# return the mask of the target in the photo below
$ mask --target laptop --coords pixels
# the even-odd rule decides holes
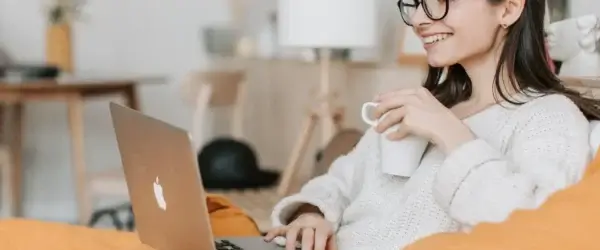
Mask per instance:
[[[274,243],[265,243],[261,237],[236,237],[215,239],[212,233],[206,201],[206,196],[197,164],[197,158],[192,146],[191,138],[188,132],[184,130],[115,103],[110,103],[110,111],[133,209],[137,232],[141,242],[157,250],[219,250],[223,249],[248,250],[268,250],[283,249]]]

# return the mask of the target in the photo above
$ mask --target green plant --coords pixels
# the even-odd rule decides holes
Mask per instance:
[[[60,24],[65,23],[70,23],[75,20],[80,16],[82,8],[86,2],[85,0],[50,0],[47,5],[46,13],[47,13],[48,22],[52,25]]]

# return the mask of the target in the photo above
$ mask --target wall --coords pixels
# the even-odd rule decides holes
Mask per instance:
[[[189,128],[191,111],[179,100],[178,85],[183,75],[190,70],[206,68],[208,63],[200,42],[199,31],[202,26],[226,22],[228,18],[227,1],[219,0],[175,0],[171,1],[149,0],[102,0],[89,2],[84,22],[78,23],[75,28],[75,50],[77,71],[84,74],[89,73],[111,75],[134,74],[166,77],[166,83],[143,86],[141,90],[142,107],[146,113],[185,128]],[[311,92],[318,80],[318,68],[314,65],[291,62],[287,63],[263,62],[255,63],[250,69],[251,88],[246,118],[245,132],[258,150],[264,165],[273,168],[281,168],[285,163],[299,130],[299,126],[310,102]],[[25,215],[34,218],[62,221],[75,221],[76,211],[70,168],[69,143],[67,135],[66,112],[63,103],[33,103],[26,106],[25,167]],[[21,62],[38,62],[44,59],[44,24],[41,1],[19,0],[0,0],[0,45]],[[387,89],[418,84],[422,75],[420,69],[388,67],[377,69],[346,69],[338,67],[334,69],[333,77],[339,88],[345,91],[344,99],[348,105],[348,110],[357,111],[361,102],[369,100],[374,93]],[[86,161],[92,171],[109,168],[121,167],[105,99],[86,103],[85,111]],[[257,30],[265,19],[260,13],[272,8],[275,1],[267,0],[252,9],[256,11],[247,16],[248,30]],[[365,128],[355,112],[349,112],[346,126]],[[217,119],[214,128],[229,121],[225,119]],[[312,154],[306,157],[306,164],[311,164]],[[389,7],[385,11],[396,12]],[[317,147],[313,143],[311,153]]]
[[[595,0],[570,0],[570,16],[574,17],[589,14],[593,14],[600,15],[600,2]]]

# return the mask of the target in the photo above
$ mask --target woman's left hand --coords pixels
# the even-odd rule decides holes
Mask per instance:
[[[394,125],[399,124],[399,129],[388,134],[388,139],[393,140],[400,140],[410,134],[427,138],[433,143],[441,147],[445,152],[449,152],[464,143],[473,140],[475,137],[467,126],[450,110],[442,104],[425,88],[420,87],[418,88],[404,89],[390,92],[379,95],[373,100],[379,104],[375,110],[375,118],[378,119],[384,114],[388,113],[379,123],[375,130],[380,133],[384,132]]]

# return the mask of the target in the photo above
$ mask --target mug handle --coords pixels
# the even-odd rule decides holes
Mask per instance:
[[[374,108],[378,106],[378,103],[374,102],[367,102],[362,105],[361,116],[362,120],[366,123],[371,126],[377,126],[378,121],[370,119],[368,113],[369,108]]]

